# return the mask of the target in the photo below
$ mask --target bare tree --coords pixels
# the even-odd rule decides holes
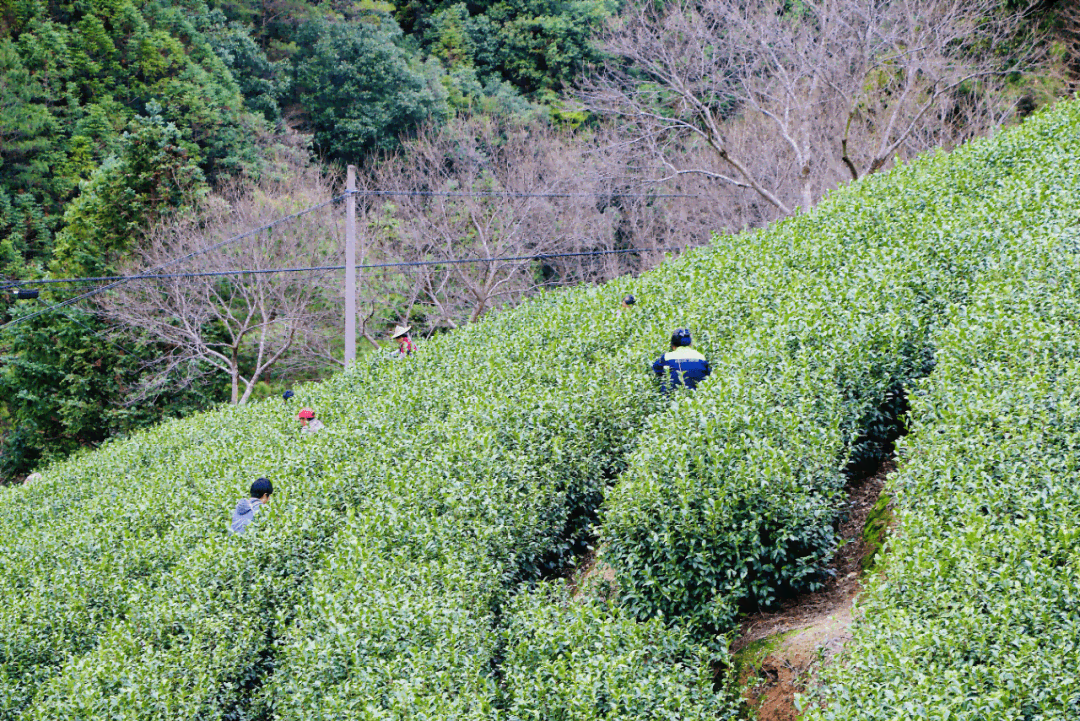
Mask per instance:
[[[340,263],[342,246],[333,204],[236,242],[223,242],[267,222],[328,201],[332,197],[330,180],[310,166],[271,172],[254,186],[233,185],[206,200],[198,214],[177,219],[153,230],[123,270],[132,274],[190,255],[183,263],[169,266],[166,278],[128,282],[102,300],[107,315],[139,329],[171,350],[157,361],[148,387],[191,379],[209,370],[229,377],[232,404],[246,403],[258,381],[276,366],[312,363],[312,348],[324,348],[320,332],[336,324],[339,314],[337,293],[323,289],[320,272],[264,273],[270,269],[322,266]],[[249,273],[220,275],[223,270],[254,271]]]
[[[664,168],[657,181],[697,174],[729,188],[752,192],[781,215],[791,215],[797,205],[807,209],[838,182],[879,171],[897,156],[908,158],[931,147],[948,147],[1003,123],[1013,110],[1016,98],[1002,91],[1007,75],[1029,68],[1037,55],[1037,38],[1017,32],[1025,13],[1004,11],[1000,0],[808,0],[793,4],[778,0],[676,0],[667,4],[637,0],[614,21],[604,41],[610,58],[591,81],[584,99],[595,110],[623,120],[633,147],[658,160]]]
[[[619,190],[589,154],[589,139],[574,138],[542,124],[509,125],[490,118],[456,119],[441,129],[426,127],[402,153],[382,159],[362,181],[369,190],[390,188],[411,194],[369,198],[366,215],[368,262],[374,249],[384,257],[431,263],[409,270],[410,287],[403,291],[406,309],[420,301],[435,311],[434,325],[455,326],[462,321],[473,321],[492,308],[511,303],[542,286],[601,280],[624,271],[627,265],[587,256],[564,257],[560,255],[615,249],[619,242],[617,227],[628,222],[630,202],[615,202]],[[642,239],[623,236],[622,241]]]
[[[1061,23],[1061,37],[1068,55],[1067,61],[1072,78],[1072,87],[1074,91],[1077,86],[1077,79],[1080,75],[1080,5],[1074,2],[1063,2],[1059,4],[1058,11]]]

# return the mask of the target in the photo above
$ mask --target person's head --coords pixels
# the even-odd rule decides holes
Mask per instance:
[[[271,482],[265,478],[259,478],[252,483],[250,490],[251,497],[259,500],[263,503],[268,503],[273,492],[273,488]]]
[[[297,417],[301,424],[306,426],[310,420],[314,419],[315,415],[314,411],[308,408],[302,408]]]
[[[288,401],[295,396],[295,392],[290,389],[285,391],[282,395],[284,401]]]
[[[628,293],[623,299],[621,304],[622,308],[630,308],[636,304],[636,300],[634,296]]]
[[[681,328],[674,331],[671,337],[671,345],[672,349],[685,346],[690,346],[692,342],[690,331],[684,328]]]

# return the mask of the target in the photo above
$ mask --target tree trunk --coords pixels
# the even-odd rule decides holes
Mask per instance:
[[[239,375],[238,348],[233,346],[232,352],[230,372],[231,382],[231,405],[239,405]]]

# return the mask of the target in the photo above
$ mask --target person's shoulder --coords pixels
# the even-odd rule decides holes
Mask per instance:
[[[684,346],[666,353],[665,357],[671,360],[704,360],[705,358],[701,353],[692,347]]]

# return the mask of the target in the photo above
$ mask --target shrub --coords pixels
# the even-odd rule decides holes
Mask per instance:
[[[696,283],[692,310],[707,307],[696,320],[733,314],[746,331],[727,336],[711,379],[650,422],[629,459],[629,467],[605,501],[600,535],[607,561],[615,568],[626,606],[639,618],[661,617],[691,620],[703,634],[720,634],[731,628],[741,605],[768,606],[782,593],[816,588],[835,544],[832,528],[838,516],[837,495],[845,480],[840,470],[876,445],[892,423],[882,415],[892,393],[931,370],[934,356],[933,330],[946,308],[964,307],[983,268],[1061,214],[1053,199],[1062,184],[1076,192],[1076,179],[1063,171],[1079,149],[1075,103],[997,139],[972,144],[953,154],[910,166],[835,195],[810,214],[775,226],[738,246],[725,238],[687,262],[662,269],[656,274],[710,275],[728,280],[723,284]],[[768,289],[751,305],[743,305],[739,286]]]
[[[883,571],[870,582],[848,659],[830,670],[827,688],[807,717],[815,721],[889,719],[896,717],[1070,719],[1080,716],[1077,601],[1080,597],[1080,522],[1080,487],[1075,481],[1080,462],[1080,335],[1076,327],[1080,299],[1075,191],[1080,179],[1074,153],[1062,146],[1060,162],[1048,165],[1039,186],[1011,185],[1017,199],[1036,197],[1047,212],[1043,224],[1013,238],[1009,251],[988,262],[973,289],[971,304],[950,308],[936,336],[938,367],[913,398],[913,432],[905,439],[902,464],[888,482],[896,497],[898,529],[878,567]]]
[[[1078,190],[1072,168],[1080,106],[1069,103],[995,140],[920,162],[835,194],[819,210],[756,234],[723,238],[639,278],[541,296],[523,306],[426,343],[407,361],[378,360],[298,392],[328,426],[317,434],[299,435],[291,407],[275,399],[179,421],[46,469],[44,479],[0,498],[0,715],[13,718],[491,718],[512,713],[631,715],[650,703],[686,719],[726,711],[724,698],[708,693],[705,642],[730,625],[741,602],[767,603],[789,589],[814,587],[831,553],[844,467],[881,451],[893,422],[887,406],[899,388],[929,370],[945,323],[987,309],[983,285],[1027,241],[1076,224],[1063,202]],[[599,532],[618,575],[621,608],[592,600],[574,606],[550,590],[520,595],[519,589],[555,576],[585,541],[602,501]],[[661,398],[647,367],[674,328],[687,325],[716,369],[696,393]],[[229,509],[258,475],[275,480],[275,499],[243,537],[225,533]],[[640,299],[633,311],[615,310],[628,290]],[[571,651],[576,639],[597,649],[594,659]],[[1063,612],[1044,628],[1063,629],[1071,617]]]
[[[685,629],[671,628],[659,620],[638,623],[615,604],[593,598],[569,599],[564,585],[549,585],[518,595],[510,606],[503,638],[506,649],[500,672],[505,695],[502,704],[507,718],[575,719],[581,721],[616,719],[707,719],[736,718],[736,706],[730,696],[713,690],[714,680],[707,649],[695,643]]]

